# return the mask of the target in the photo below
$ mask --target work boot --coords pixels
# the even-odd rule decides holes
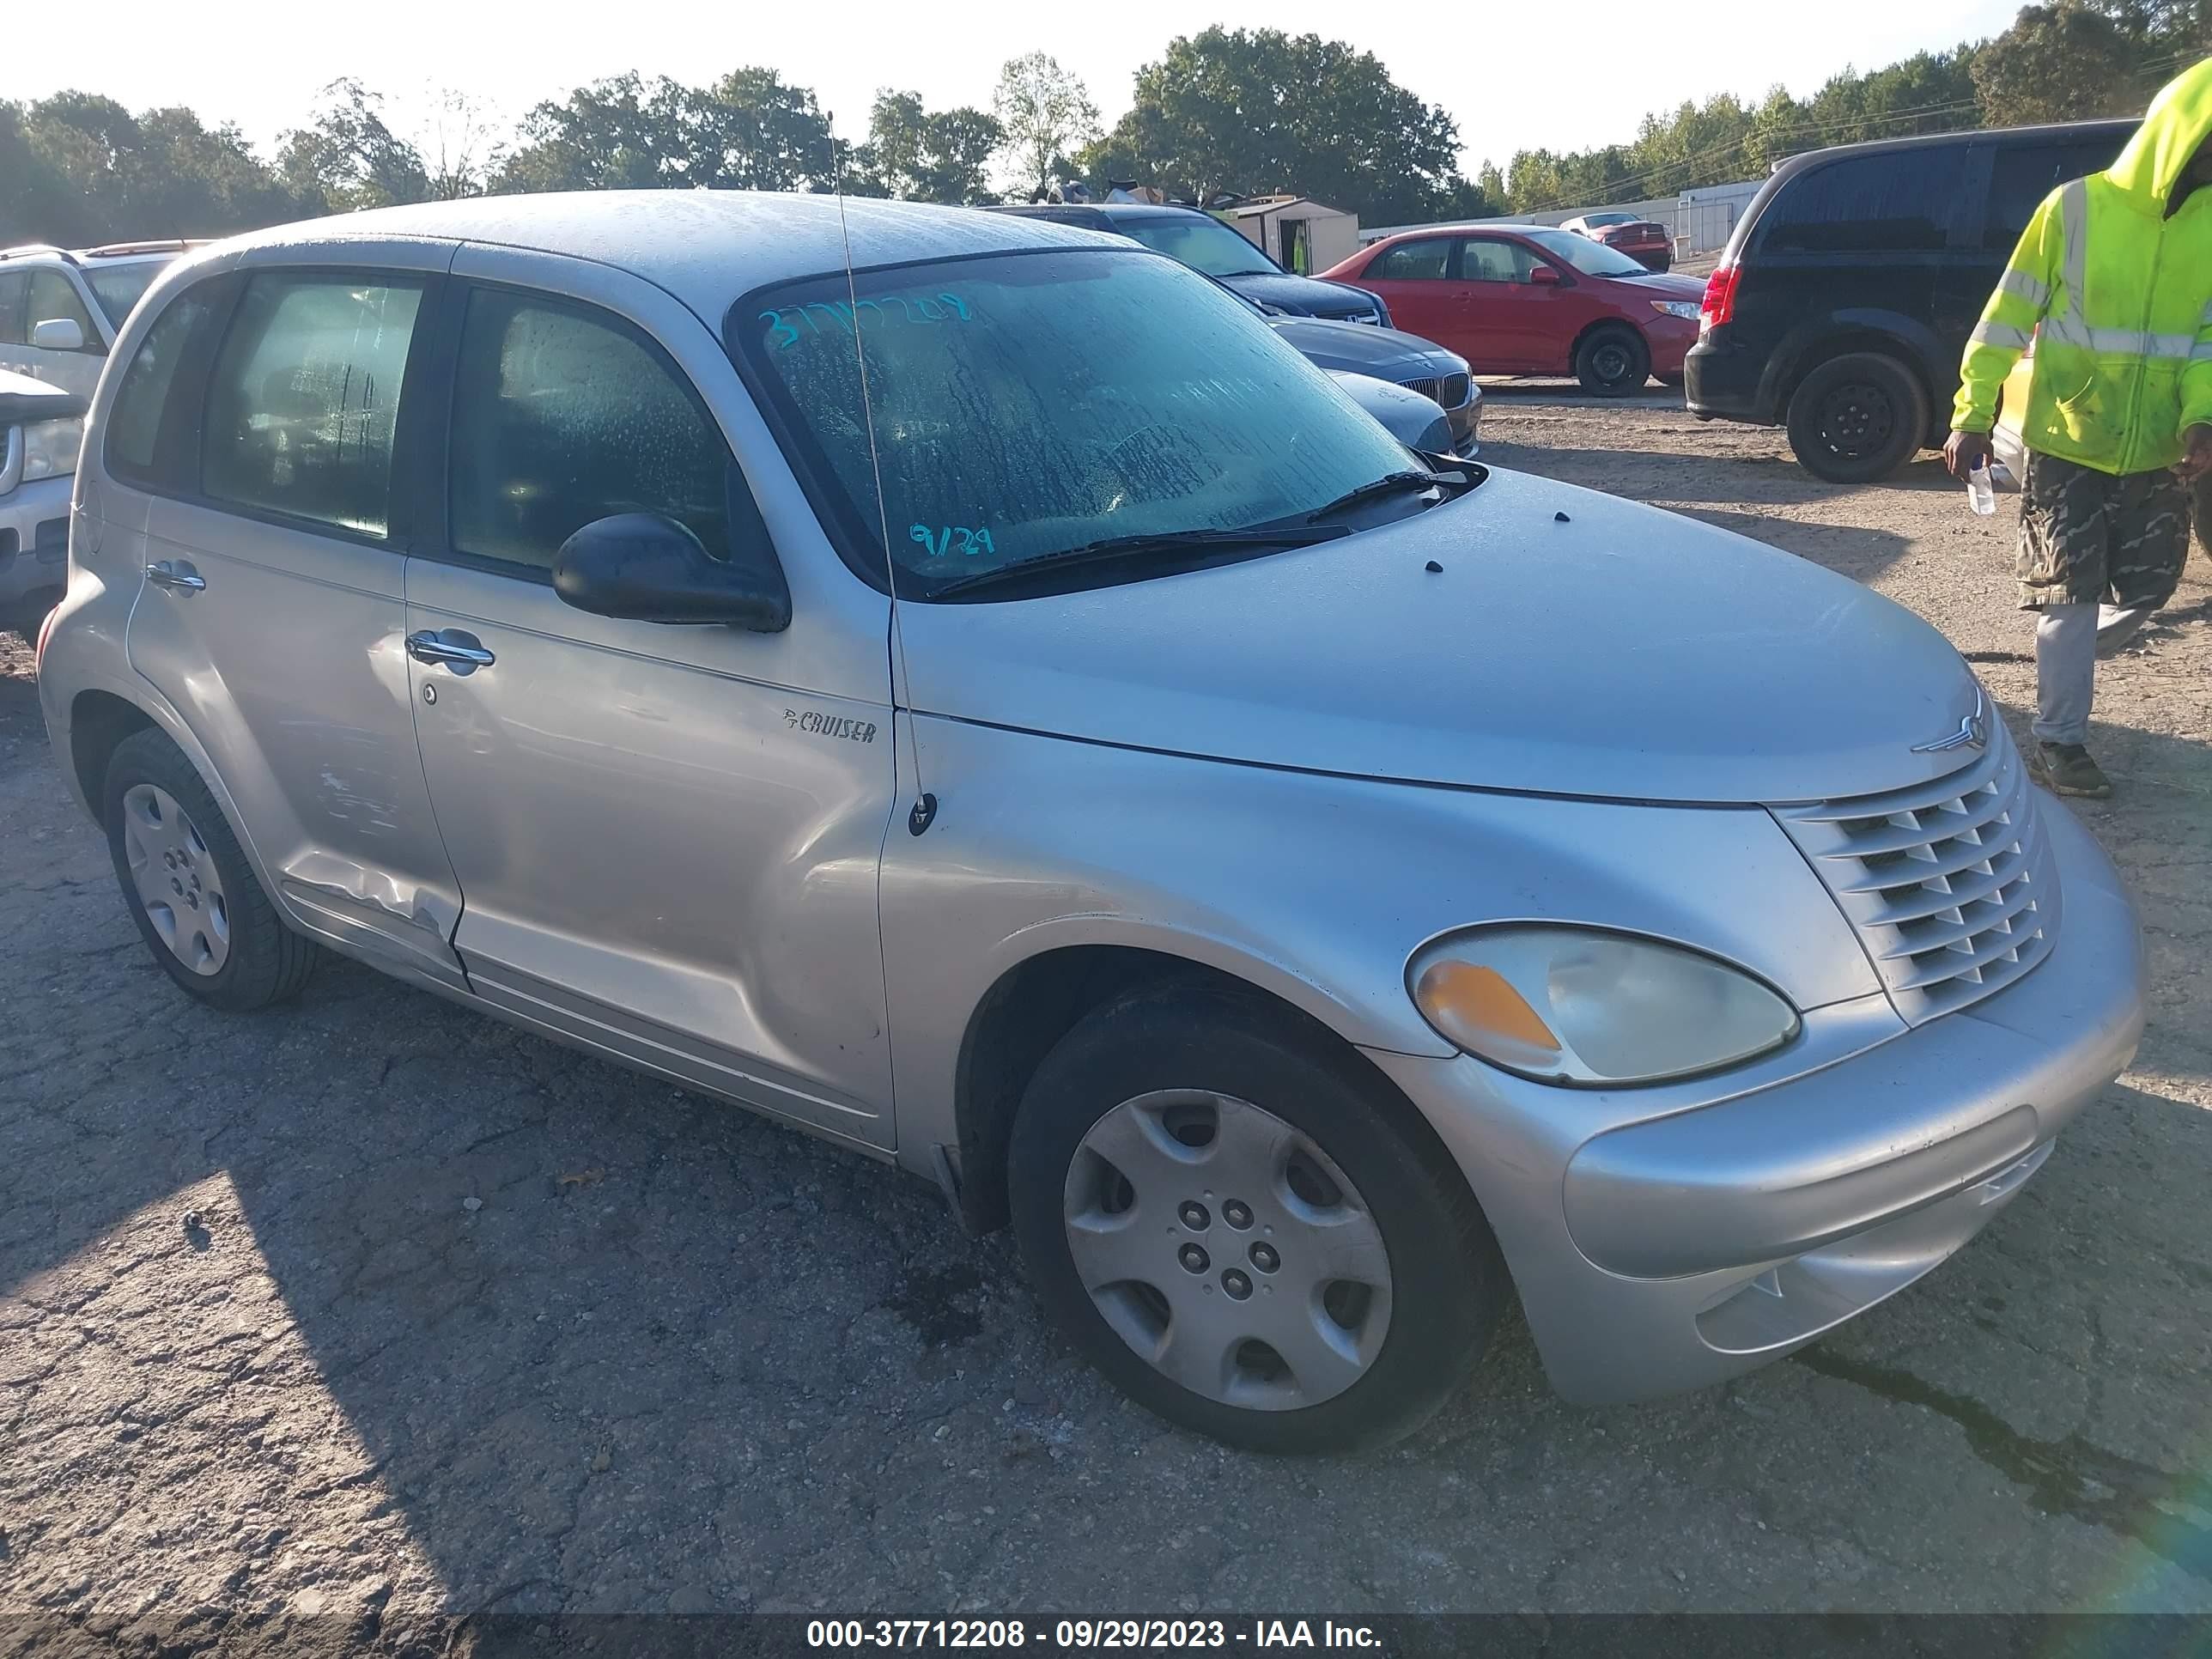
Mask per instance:
[[[2038,741],[2029,761],[2031,775],[2058,795],[2094,799],[2107,799],[2112,793],[2112,784],[2082,744]]]

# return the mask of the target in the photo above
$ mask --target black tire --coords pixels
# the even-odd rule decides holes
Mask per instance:
[[[227,1012],[251,1012],[296,995],[310,976],[319,951],[314,943],[286,927],[262,889],[221,808],[185,755],[163,732],[148,728],[125,738],[111,757],[103,789],[101,811],[124,901],[155,959],[179,986],[198,1000]],[[125,842],[125,796],[138,785],[151,785],[166,792],[185,812],[218,876],[228,924],[228,956],[215,973],[195,972],[166,944],[137,891]]]
[[[1009,1145],[1008,1180],[1012,1224],[1031,1279],[1048,1311],[1085,1357],[1124,1392],[1164,1419],[1233,1445],[1275,1453],[1310,1453],[1380,1447],[1413,1431],[1468,1381],[1511,1292],[1492,1231],[1457,1170],[1411,1107],[1328,1036],[1249,996],[1219,987],[1170,981],[1130,992],[1086,1015],[1046,1056],[1025,1090]],[[1119,1104],[1161,1090],[1204,1090],[1264,1107],[1336,1164],[1380,1233],[1389,1260],[1389,1321],[1369,1367],[1340,1392],[1310,1406],[1269,1410],[1211,1399],[1166,1376],[1118,1334],[1082,1282],[1068,1242],[1065,1193],[1084,1137]],[[1223,1233],[1233,1209],[1224,1192],[1212,1231],[1198,1236],[1232,1247],[1253,1235]],[[1180,1231],[1162,1249],[1183,1248]]]
[[[1649,377],[1650,359],[1648,346],[1639,332],[1624,324],[1605,325],[1592,331],[1577,348],[1573,369],[1584,391],[1595,396],[1615,397],[1629,395],[1641,389]]]
[[[1877,352],[1845,353],[1819,364],[1802,379],[1790,401],[1786,420],[1789,439],[1800,463],[1817,477],[1835,483],[1864,483],[1891,477],[1924,446],[1929,418],[1929,396],[1916,375],[1899,360]]]
[[[2198,548],[2209,556],[2212,556],[2212,474],[2208,474],[2196,480],[2192,491],[2192,514]]]

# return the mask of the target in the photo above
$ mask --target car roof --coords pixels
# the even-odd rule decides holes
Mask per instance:
[[[2014,144],[2108,137],[2123,137],[2141,125],[2136,117],[1996,129],[1981,129],[1880,139],[1805,152],[1777,163],[1773,173],[1778,179],[1844,157],[1898,154],[1972,143],[2009,147]]]
[[[1127,245],[1122,240],[1069,226],[963,208],[830,195],[696,190],[645,190],[495,196],[387,207],[273,228],[228,240],[223,249],[295,249],[304,258],[354,241],[422,239],[530,249],[592,261],[640,276],[668,291],[714,323],[738,295],[769,283],[842,270],[848,246],[854,268],[1033,248]]]
[[[1532,223],[1474,222],[1455,222],[1400,231],[1377,240],[1371,246],[1382,246],[1401,241],[1449,234],[1455,236],[1496,233],[1521,235],[1558,230],[1564,227]]]

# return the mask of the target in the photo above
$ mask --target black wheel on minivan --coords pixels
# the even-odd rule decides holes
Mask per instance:
[[[1008,1150],[1012,1220],[1030,1277],[1048,1311],[1081,1351],[1121,1389],[1163,1418],[1232,1444],[1273,1452],[1316,1452],[1379,1446],[1411,1433],[1467,1381],[1510,1292],[1501,1255],[1470,1191],[1412,1107],[1331,1039],[1250,996],[1210,985],[1166,981],[1129,993],[1088,1014],[1048,1053],[1024,1093]]]
[[[1626,396],[1642,388],[1650,373],[1650,352],[1644,339],[1632,327],[1616,323],[1597,328],[1586,337],[1577,349],[1573,364],[1576,374],[1584,391],[1596,396]]]
[[[1838,356],[1816,366],[1800,383],[1787,409],[1787,434],[1798,460],[1815,476],[1832,483],[1863,483],[1890,477],[1922,448],[1929,427],[1929,398],[1917,376],[1897,359],[1880,353],[1863,352]]]
[[[247,1012],[297,994],[313,969],[318,947],[284,925],[253,874],[222,811],[186,756],[164,734],[149,727],[118,744],[107,769],[101,806],[114,866],[126,904],[156,962],[187,994],[226,1012]]]

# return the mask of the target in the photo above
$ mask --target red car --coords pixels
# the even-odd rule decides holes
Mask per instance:
[[[1582,216],[1562,222],[1561,228],[1601,243],[1632,258],[1649,270],[1665,273],[1672,265],[1672,243],[1668,229],[1659,222],[1640,220],[1629,214],[1605,212]]]
[[[1685,356],[1697,339],[1703,283],[1692,277],[1650,272],[1626,255],[1573,233],[1548,227],[1482,225],[1410,231],[1379,240],[1323,274],[1326,279],[1356,286],[1382,297],[1399,329],[1425,337],[1468,358],[1478,374],[1573,374],[1593,393],[1616,397],[1638,391],[1653,374],[1669,386],[1681,383]]]

